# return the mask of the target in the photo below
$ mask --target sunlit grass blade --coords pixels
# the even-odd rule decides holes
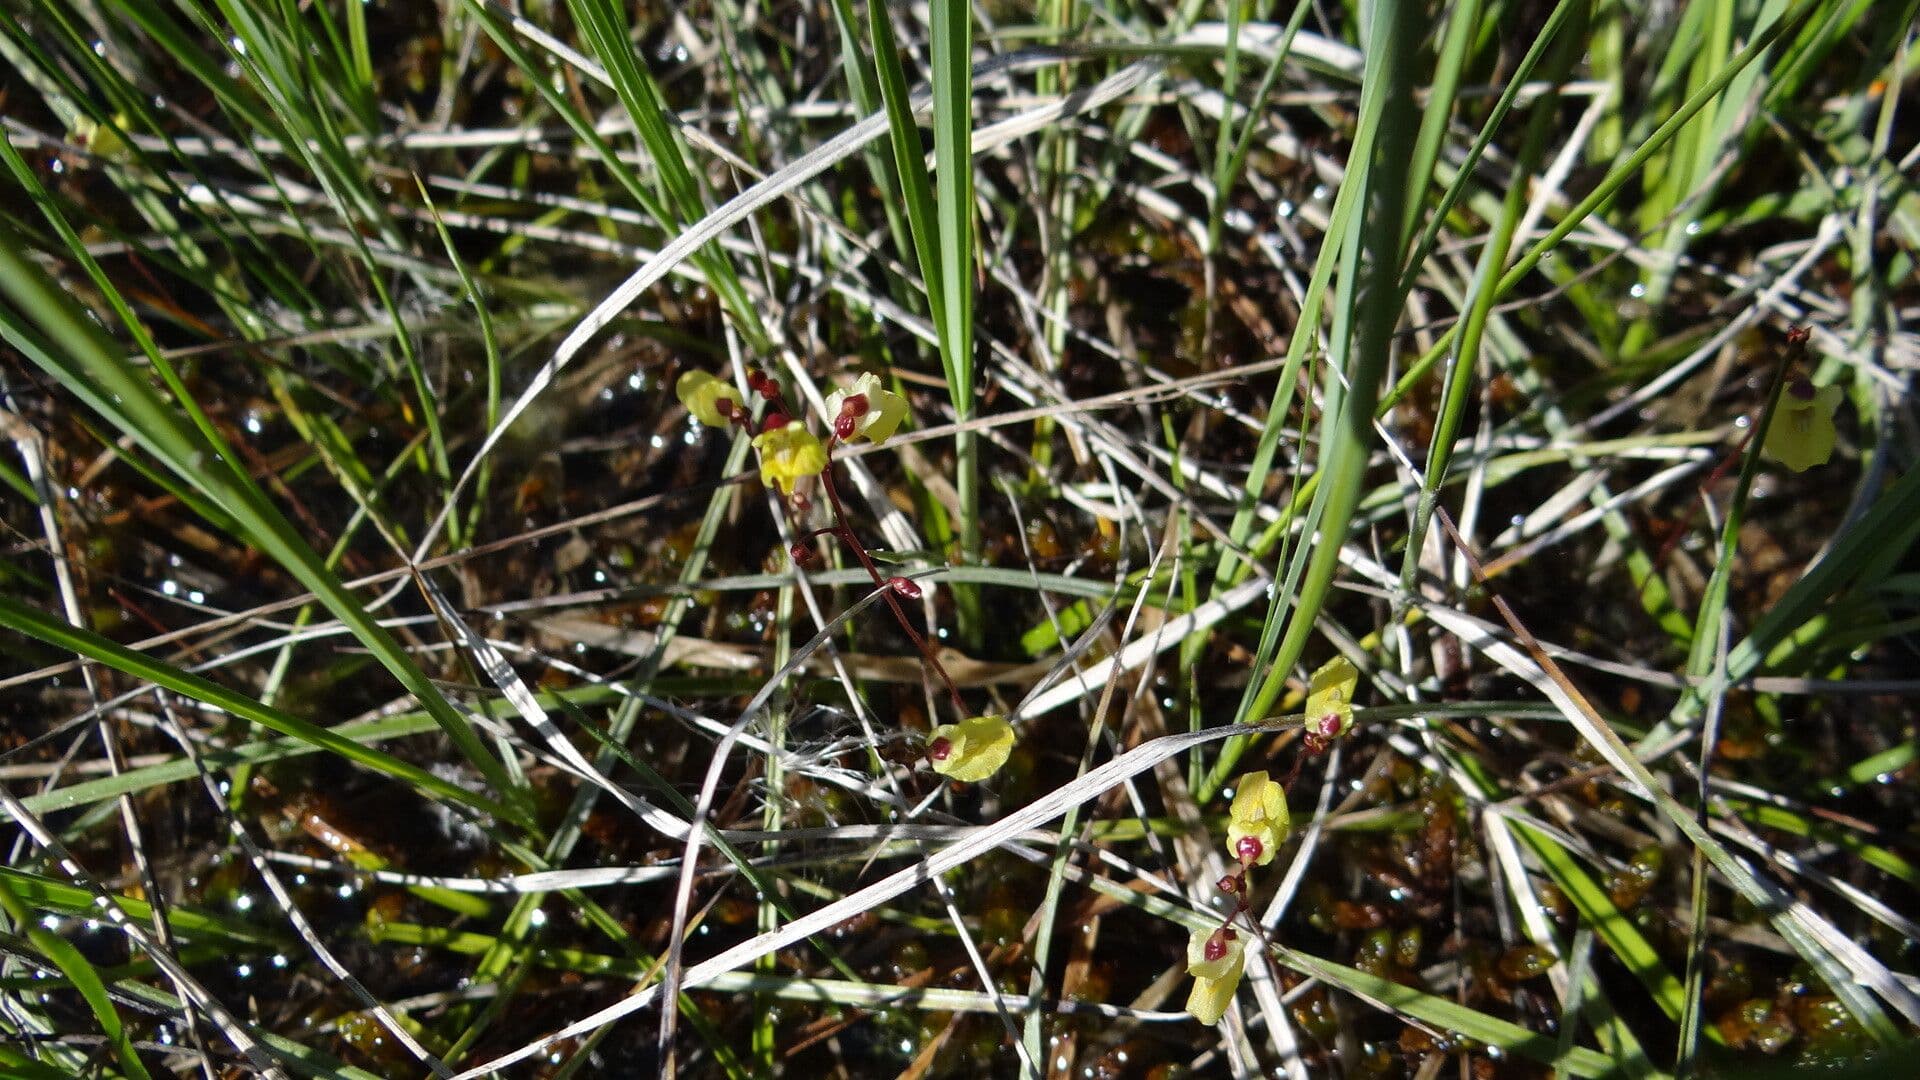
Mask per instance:
[[[73,944],[42,925],[16,894],[8,878],[0,877],[0,908],[16,925],[24,927],[28,941],[62,972],[81,996],[99,1024],[110,1048],[128,1075],[143,1080],[151,1080],[151,1075],[141,1061],[117,1009],[109,997],[104,983],[95,968]]]
[[[1811,13],[1811,8],[1799,8],[1773,23],[1737,54],[1715,76],[1691,96],[1624,159],[1620,161],[1548,231],[1525,250],[1502,275],[1495,288],[1495,298],[1504,297],[1549,257],[1586,218],[1608,206],[1640,173],[1646,163],[1693,117],[1713,103],[1745,67],[1759,59],[1778,38],[1795,28]],[[1416,361],[1411,363],[1389,393],[1382,396],[1380,406],[1383,410],[1400,401],[1414,383],[1425,377],[1453,343],[1461,327],[1456,322]]]
[[[975,414],[974,305],[974,203],[972,141],[972,0],[931,0],[929,30],[938,231],[942,363],[956,420],[963,423]],[[979,503],[979,466],[974,435],[964,430],[956,434],[954,446],[955,485],[958,491],[962,558],[978,561],[982,536]],[[954,594],[963,639],[977,647],[984,634],[978,595],[967,590]]]
[[[428,771],[345,738],[332,731],[229,690],[203,678],[158,661],[42,613],[5,596],[0,596],[0,624],[220,709],[242,719],[307,742],[441,798],[506,818],[507,807],[467,790]]]
[[[238,455],[180,417],[64,293],[28,257],[12,231],[0,226],[0,288],[19,312],[34,320],[56,350],[37,359],[52,364],[46,374],[70,386],[87,388],[86,393],[122,431],[233,517],[249,541],[277,560],[346,624],[433,716],[455,745],[494,787],[509,818],[525,821],[523,795],[512,786],[501,766],[481,744],[465,717],[457,712],[394,639],[361,606],[236,463]],[[21,608],[20,618],[38,615]],[[441,780],[436,790],[455,787]]]
[[[1430,439],[1419,500],[1408,535],[1400,578],[1402,591],[1413,595],[1433,508],[1444,485],[1469,400],[1469,389],[1476,385],[1482,339],[1494,304],[1494,284],[1500,277],[1520,222],[1528,186],[1526,181],[1546,154],[1558,97],[1550,93],[1535,102],[1500,208],[1477,262],[1469,293],[1469,306],[1457,341],[1448,358],[1435,425]],[[1577,17],[1553,40],[1552,50],[1544,65],[1545,78],[1554,83],[1567,76],[1583,38],[1584,20]],[[1436,115],[1430,110],[1421,134],[1423,138]],[[1454,46],[1452,29],[1448,32],[1448,46]]]
[[[1373,416],[1400,312],[1396,285],[1404,251],[1400,231],[1407,195],[1408,144],[1413,136],[1410,73],[1414,45],[1422,36],[1412,14],[1394,2],[1369,6],[1372,30],[1356,145],[1334,214],[1351,214],[1333,312],[1332,342],[1322,394],[1325,415],[1320,428],[1319,485],[1304,525],[1305,534],[1318,540],[1299,549],[1284,586],[1275,589],[1253,670],[1266,674],[1249,683],[1236,711],[1236,723],[1262,719],[1273,706],[1302,655],[1341,561],[1340,552],[1360,499],[1362,482],[1374,443]],[[1222,747],[1220,758],[1198,795],[1204,800],[1220,788],[1244,744],[1237,740]],[[1294,579],[1300,582],[1297,595],[1290,590]]]
[[[942,365],[949,363],[945,336],[949,322],[945,311],[948,293],[944,277],[949,268],[941,256],[940,220],[931,175],[926,165],[920,129],[886,6],[871,4],[867,15],[877,84],[887,115],[894,174],[898,178],[918,269],[926,288],[926,299],[937,331],[942,336]],[[953,371],[948,369],[949,388],[953,388]]]
[[[621,101],[651,159],[659,179],[663,202],[674,215],[661,221],[662,228],[670,230],[702,218],[707,209],[695,175],[689,167],[657,87],[647,69],[637,62],[624,11],[614,0],[569,0],[569,8],[604,66],[608,80]],[[768,333],[728,257],[714,248],[705,248],[698,258],[735,321],[756,352],[770,348]]]

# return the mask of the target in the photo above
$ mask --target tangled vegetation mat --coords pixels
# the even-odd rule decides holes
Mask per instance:
[[[8,0],[0,5],[0,651],[0,1073],[7,1076],[1397,1078],[1909,1075],[1920,1009],[1919,470],[1915,4],[1820,0],[1337,2],[606,0]]]

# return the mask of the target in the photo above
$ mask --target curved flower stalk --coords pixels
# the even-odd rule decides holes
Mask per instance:
[[[835,523],[804,534],[789,552],[796,564],[805,564],[813,554],[806,541],[828,535],[847,545],[867,572],[904,632],[914,643],[926,668],[940,680],[959,716],[970,711],[930,642],[909,620],[900,600],[920,598],[921,588],[909,578],[883,575],[848,520],[832,472],[832,455],[836,446],[863,438],[878,445],[893,435],[909,413],[905,398],[886,389],[873,374],[862,374],[850,388],[835,391],[827,400],[833,434],[824,442],[791,416],[777,381],[758,368],[747,371],[748,388],[770,406],[751,443],[758,454],[761,483],[778,488],[796,514],[803,512],[807,501],[796,492],[808,477],[819,477]],[[960,782],[980,782],[1004,766],[1015,741],[1014,729],[1003,716],[985,715],[938,727],[930,734],[926,753],[933,771]],[[707,372],[692,369],[679,377],[675,387],[678,398],[699,423],[751,432],[756,428],[744,398],[732,385]]]

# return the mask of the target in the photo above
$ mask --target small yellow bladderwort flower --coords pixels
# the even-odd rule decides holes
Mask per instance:
[[[1343,656],[1337,656],[1316,670],[1311,677],[1305,711],[1305,728],[1309,736],[1328,741],[1342,734],[1352,725],[1352,702],[1358,679],[1358,669]]]
[[[1218,1023],[1232,1000],[1244,970],[1245,946],[1232,929],[1224,926],[1212,931],[1196,930],[1189,941],[1187,971],[1195,980],[1186,1004],[1187,1011],[1202,1023],[1210,1025]]]
[[[124,130],[129,126],[125,112],[115,113],[112,126],[100,124],[85,114],[76,117],[68,132],[69,141],[84,148],[97,157],[110,162],[124,162],[132,158],[132,149],[115,128]]]
[[[1231,805],[1228,838],[1229,851],[1244,865],[1266,865],[1272,861],[1290,825],[1290,815],[1283,787],[1263,770],[1242,776]]]
[[[957,781],[978,782],[992,776],[1004,765],[1015,742],[1013,728],[1003,716],[986,715],[935,728],[930,735],[927,752],[934,771]]]
[[[703,370],[695,369],[683,373],[676,383],[676,394],[679,400],[700,423],[708,426],[727,427],[733,414],[744,410],[744,402],[741,394],[730,384]]]
[[[1836,430],[1833,418],[1844,392],[1840,386],[1816,387],[1805,378],[1797,378],[1785,388],[1768,430],[1764,446],[1764,451],[1796,473],[1829,462],[1835,444]]]
[[[825,405],[836,434],[843,442],[864,437],[876,444],[882,443],[894,433],[907,415],[908,409],[905,399],[884,388],[879,379],[870,373],[863,373],[849,390],[838,390],[828,396]]]
[[[763,432],[753,438],[753,445],[760,455],[760,471],[763,484],[776,484],[783,494],[791,494],[796,480],[820,474],[829,463],[824,444],[800,422],[791,421],[786,424]]]

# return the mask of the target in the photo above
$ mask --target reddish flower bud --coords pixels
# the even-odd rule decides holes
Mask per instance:
[[[935,761],[945,761],[952,751],[952,744],[947,738],[939,738],[934,740],[929,744],[927,752],[929,759]]]
[[[1236,875],[1230,874],[1222,877],[1217,883],[1217,887],[1222,893],[1233,894],[1239,892],[1240,878]]]
[[[1265,850],[1264,846],[1258,837],[1251,836],[1242,836],[1235,846],[1235,852],[1240,861],[1244,863],[1254,863],[1260,859]]]
[[[855,433],[857,422],[857,417],[850,415],[844,411],[834,419],[833,428],[836,437],[843,441],[850,441]]]
[[[747,382],[750,389],[756,392],[760,392],[762,388],[767,382],[768,378],[763,371],[757,368],[752,368],[747,371]]]
[[[908,599],[919,599],[922,595],[922,590],[916,583],[906,577],[895,576],[888,579],[886,583],[894,592]]]
[[[796,565],[808,565],[813,555],[813,550],[804,542],[796,542],[790,549],[790,557]]]

